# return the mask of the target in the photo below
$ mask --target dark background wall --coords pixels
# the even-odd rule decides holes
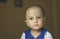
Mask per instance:
[[[23,6],[21,7],[17,7],[13,4],[15,4],[15,1],[13,0],[7,0],[7,3],[0,3],[0,39],[20,39],[20,37],[23,31],[27,28],[25,22],[24,21],[24,17],[25,9],[29,6],[34,4],[38,4],[43,7],[47,16],[47,21],[48,21],[45,26],[52,34],[54,38],[55,39],[59,39],[60,37],[59,38],[60,34],[59,36],[60,30],[59,32],[60,26],[59,27],[60,23],[60,10],[59,12],[60,8],[60,0],[23,0]]]

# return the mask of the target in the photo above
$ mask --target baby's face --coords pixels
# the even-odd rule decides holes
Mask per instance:
[[[37,8],[30,8],[32,9],[28,9],[26,12],[26,20],[25,21],[28,27],[30,27],[32,29],[36,30],[42,28],[44,23],[45,17],[43,17],[43,13],[41,9]]]

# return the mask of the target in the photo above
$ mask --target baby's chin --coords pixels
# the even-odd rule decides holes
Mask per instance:
[[[31,28],[34,30],[39,30],[43,27],[33,27],[35,28]]]

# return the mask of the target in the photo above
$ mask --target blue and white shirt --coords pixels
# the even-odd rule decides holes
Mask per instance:
[[[42,29],[41,31],[41,34],[36,38],[34,38],[31,34],[31,30],[29,30],[31,29],[27,30],[24,32],[23,33],[21,37],[21,39],[53,39],[52,35],[50,33],[50,31],[49,33],[46,29]]]

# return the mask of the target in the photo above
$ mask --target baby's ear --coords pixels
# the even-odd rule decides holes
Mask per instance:
[[[27,20],[24,20],[27,26],[29,26],[29,24]]]
[[[47,17],[44,17],[44,21],[46,22],[47,21]]]
[[[23,20],[25,21],[26,24],[27,22],[27,20]]]

